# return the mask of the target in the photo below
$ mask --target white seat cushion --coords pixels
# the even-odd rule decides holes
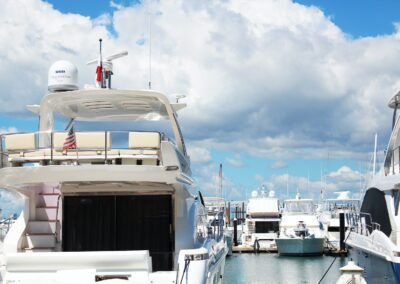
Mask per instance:
[[[5,137],[6,149],[9,151],[19,151],[30,150],[34,150],[36,149],[36,145],[35,134],[33,133],[25,133],[23,134],[14,134],[6,135]]]
[[[160,137],[160,133],[156,132],[130,132],[129,135],[129,148],[134,148],[132,149],[141,148],[160,149],[161,138]]]

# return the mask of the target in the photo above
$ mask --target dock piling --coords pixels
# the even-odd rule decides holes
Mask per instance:
[[[339,223],[340,241],[340,251],[344,251],[345,249],[344,238],[345,240],[345,226],[344,213],[339,213]]]
[[[237,218],[234,218],[233,223],[234,230],[233,241],[234,246],[238,246],[237,231],[237,225],[238,221]]]

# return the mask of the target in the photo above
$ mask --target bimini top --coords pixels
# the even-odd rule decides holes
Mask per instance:
[[[145,120],[152,120],[171,119],[171,115],[178,110],[186,106],[183,104],[171,104],[165,95],[157,92],[150,91],[103,89],[90,89],[88,90],[82,90],[54,93],[49,94],[43,97],[40,108],[41,117],[45,117],[47,112],[55,112],[76,120],[87,121],[111,121],[128,120],[132,121]]]
[[[54,130],[54,112],[78,121],[156,121],[166,119],[170,121],[175,137],[176,144],[181,151],[186,155],[186,151],[182,135],[176,117],[176,112],[186,106],[186,104],[170,103],[166,96],[157,92],[145,90],[127,90],[105,89],[89,89],[85,90],[69,91],[48,94],[43,97],[40,106],[31,106],[27,109],[39,114],[40,120],[40,132],[50,132]],[[40,141],[41,145],[46,145],[45,137]]]

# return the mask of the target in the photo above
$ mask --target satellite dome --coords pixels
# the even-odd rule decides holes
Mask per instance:
[[[49,70],[48,75],[48,90],[51,92],[55,92],[70,91],[79,89],[78,86],[78,71],[75,65],[68,61],[61,60],[52,64]]]
[[[270,190],[269,192],[269,196],[270,198],[274,198],[275,196],[275,191],[274,190]]]
[[[251,192],[251,197],[256,198],[258,196],[258,192],[255,190]]]

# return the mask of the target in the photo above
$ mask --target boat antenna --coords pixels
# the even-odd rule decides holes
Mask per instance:
[[[100,38],[99,41],[99,51],[100,71],[99,70],[100,74],[100,87],[103,88],[104,88],[103,74],[103,70],[102,53],[102,38]]]
[[[222,168],[222,163],[220,163],[219,172],[219,194],[221,198],[223,197],[222,192],[222,181],[223,177]]]
[[[376,172],[376,167],[377,151],[377,133],[375,133],[374,146],[373,162],[373,176]]]
[[[149,80],[148,85],[149,91],[151,88],[151,81],[152,77],[151,70],[151,64],[152,40],[152,24],[151,7],[151,1],[149,1],[148,12],[149,21],[148,25],[149,39],[149,63],[148,61],[149,67]]]
[[[103,63],[102,50],[102,40],[100,37],[99,42],[99,57],[90,61],[85,64],[89,65],[98,63],[97,64],[96,73],[96,86],[99,88],[107,88],[111,89],[111,78],[113,74],[114,76],[113,69],[113,60],[117,59],[124,56],[128,55],[128,51],[123,51],[109,56],[105,56],[104,61]]]

